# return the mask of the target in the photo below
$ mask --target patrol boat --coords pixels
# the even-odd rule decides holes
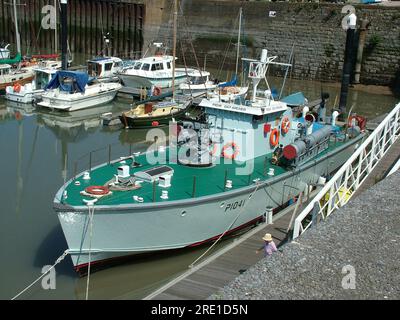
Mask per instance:
[[[135,154],[108,162],[76,175],[62,186],[55,195],[54,206],[67,242],[75,269],[83,273],[88,265],[105,263],[114,258],[126,257],[130,255],[197,246],[256,223],[264,218],[267,208],[276,208],[284,204],[304,190],[318,183],[338,169],[351,155],[365,135],[355,126],[352,132],[336,124],[337,111],[323,121],[305,109],[298,119],[285,101],[277,101],[268,93],[259,94],[258,83],[265,78],[266,70],[276,57],[269,57],[264,49],[260,60],[250,60],[249,76],[253,82],[253,97],[249,100],[240,100],[230,103],[204,99],[200,104],[205,111],[192,121],[172,122],[169,146],[155,144],[145,152]]]

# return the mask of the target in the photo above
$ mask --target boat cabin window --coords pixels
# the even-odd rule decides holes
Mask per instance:
[[[169,62],[167,62],[167,68],[170,69],[171,69],[171,63]]]
[[[257,122],[264,121],[264,115],[253,115],[253,122]]]
[[[115,68],[119,68],[122,67],[122,62],[115,62],[114,65]]]
[[[51,75],[44,72],[37,72],[36,77],[36,88],[39,89],[45,89],[43,88],[47,85],[51,78]]]
[[[150,64],[144,63],[142,67],[142,70],[147,71],[151,70],[150,69]]]
[[[134,69],[137,70],[141,69],[142,63],[140,62],[138,62],[134,65]]]
[[[0,69],[0,73],[1,75],[5,75],[9,74],[9,69]]]
[[[197,76],[195,77],[189,77],[189,81],[193,84],[202,84],[206,83],[207,79],[207,77],[203,77]]]
[[[99,76],[101,73],[101,65],[97,63],[93,62],[89,62],[88,65],[88,74],[93,77]]]
[[[111,71],[113,64],[114,63],[106,63],[105,66],[105,71]]]
[[[154,71],[159,70],[163,70],[163,66],[162,63],[155,63],[154,65],[153,63],[151,70]]]

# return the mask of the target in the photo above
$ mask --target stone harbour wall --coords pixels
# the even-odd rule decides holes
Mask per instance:
[[[257,57],[262,48],[267,48],[270,55],[277,55],[280,62],[287,62],[293,45],[294,45],[294,65],[291,71],[293,77],[300,79],[312,79],[326,81],[341,81],[346,34],[340,24],[345,15],[342,11],[343,4],[248,1],[182,0],[178,19],[178,40],[186,39],[183,47],[178,43],[177,53],[181,56],[184,50],[187,63],[194,63],[195,59],[191,49],[191,43],[199,63],[202,66],[206,56],[207,66],[218,67],[225,61],[225,67],[232,67],[235,63],[239,8],[243,7],[243,22],[244,42],[246,46],[246,57]],[[400,8],[354,4],[358,18],[366,17],[370,22],[366,38],[361,74],[361,83],[400,86]],[[145,27],[145,39],[172,38],[172,4],[167,0],[148,0],[152,7],[152,16],[147,16]],[[275,67],[270,71],[274,74],[283,74],[284,69]],[[158,13],[162,18],[156,18]],[[271,18],[270,13],[275,12]],[[155,23],[151,22],[153,16]]]

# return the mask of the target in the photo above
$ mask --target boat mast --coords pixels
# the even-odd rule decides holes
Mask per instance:
[[[15,21],[16,36],[17,52],[20,53],[21,53],[21,43],[19,30],[18,23],[17,6],[16,0],[13,0],[14,19]]]
[[[172,94],[173,92],[172,98],[173,102],[175,99],[175,66],[176,46],[176,41],[177,25],[176,27],[177,21],[177,1],[179,0],[174,0],[174,5],[173,24],[173,52],[172,71]]]
[[[238,37],[237,48],[236,65],[235,74],[237,77],[238,71],[238,65],[239,59],[240,45],[241,29],[242,11],[242,6],[239,11],[239,28]]]
[[[54,20],[55,26],[54,24],[55,32],[55,52],[57,55],[58,47],[58,41],[57,24],[57,0],[54,0],[54,8],[55,8],[54,12],[55,16],[54,15]]]
[[[67,30],[67,4],[68,0],[60,0],[61,8],[61,18],[60,16],[61,24],[61,48],[62,54],[61,58],[62,66],[62,70],[67,70],[68,66],[68,57]]]

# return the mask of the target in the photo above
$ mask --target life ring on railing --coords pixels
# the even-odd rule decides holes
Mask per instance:
[[[291,123],[288,117],[286,116],[285,116],[282,121],[281,128],[281,129],[282,134],[287,134],[289,131],[291,124]]]
[[[234,159],[238,156],[239,152],[239,149],[235,142],[232,142],[228,143],[223,147],[222,152],[221,152],[223,157],[229,159]],[[231,148],[233,152],[232,154],[229,154],[225,151],[230,148]]]
[[[90,186],[86,188],[85,191],[86,192],[93,195],[105,195],[109,193],[110,192],[108,187],[104,186]]]
[[[278,145],[279,141],[279,132],[277,128],[276,128],[272,130],[270,134],[270,141],[269,139],[271,146],[274,146]]]
[[[13,87],[14,92],[18,93],[20,92],[22,87],[20,83],[18,82],[16,82]]]
[[[153,95],[156,96],[160,96],[162,92],[160,87],[156,86],[157,87],[154,87],[153,91]]]

